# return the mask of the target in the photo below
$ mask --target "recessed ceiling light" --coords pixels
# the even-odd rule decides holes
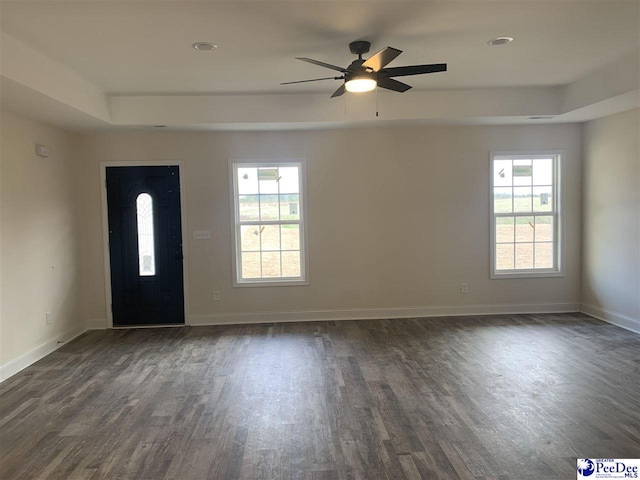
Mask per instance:
[[[192,47],[197,50],[204,51],[210,51],[214,50],[219,47],[215,44],[210,42],[197,42],[193,44],[192,43]]]
[[[509,37],[506,36],[502,37],[498,37],[491,40],[487,42],[488,45],[493,46],[498,46],[506,44],[511,42],[515,39],[513,37]]]

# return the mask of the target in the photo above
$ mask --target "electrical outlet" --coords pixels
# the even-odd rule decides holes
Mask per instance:
[[[460,293],[463,294],[467,294],[468,292],[468,283],[464,282],[460,283]]]
[[[51,326],[52,322],[51,312],[46,312],[45,314],[46,324]]]
[[[216,301],[220,301],[220,292],[216,290],[214,291],[213,292],[213,300]]]

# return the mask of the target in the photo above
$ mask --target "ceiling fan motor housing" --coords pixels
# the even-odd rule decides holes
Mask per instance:
[[[347,68],[348,71],[353,73],[362,71],[363,72],[367,70],[361,65],[366,61],[362,59],[355,59]]]

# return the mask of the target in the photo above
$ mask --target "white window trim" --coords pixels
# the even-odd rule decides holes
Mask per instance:
[[[306,159],[229,159],[228,163],[230,194],[232,253],[232,267],[233,287],[263,287],[286,286],[300,286],[309,285],[309,272],[308,223],[306,192],[307,187],[306,176]],[[242,280],[240,273],[241,264],[238,255],[240,251],[240,238],[238,234],[239,222],[239,210],[236,200],[238,187],[237,183],[236,166],[244,167],[285,166],[296,163],[300,169],[300,198],[301,208],[299,209],[300,221],[301,278],[292,279],[274,278],[266,278]],[[279,221],[274,223],[279,224]]]
[[[532,151],[491,151],[489,157],[490,168],[489,173],[490,251],[490,279],[544,278],[565,277],[565,213],[565,150],[534,150]],[[551,155],[556,157],[555,168],[555,179],[553,187],[553,194],[556,201],[556,217],[554,233],[554,253],[556,257],[556,268],[550,269],[529,269],[497,271],[495,267],[496,254],[494,202],[493,194],[494,162],[495,157],[506,156],[525,159],[538,158],[547,158]],[[537,215],[532,212],[531,216]]]

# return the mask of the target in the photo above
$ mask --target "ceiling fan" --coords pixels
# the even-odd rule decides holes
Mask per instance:
[[[281,83],[283,85],[311,82],[325,80],[344,80],[343,84],[332,94],[331,98],[343,95],[345,91],[354,92],[364,92],[373,90],[376,86],[398,92],[404,92],[413,87],[391,77],[408,76],[447,71],[447,64],[438,64],[416,65],[387,68],[383,68],[403,52],[393,47],[386,47],[365,60],[361,56],[370,50],[370,41],[354,41],[349,44],[351,53],[358,55],[358,59],[354,60],[348,67],[344,68],[305,57],[296,57],[296,59],[341,72],[341,76],[328,77]]]

